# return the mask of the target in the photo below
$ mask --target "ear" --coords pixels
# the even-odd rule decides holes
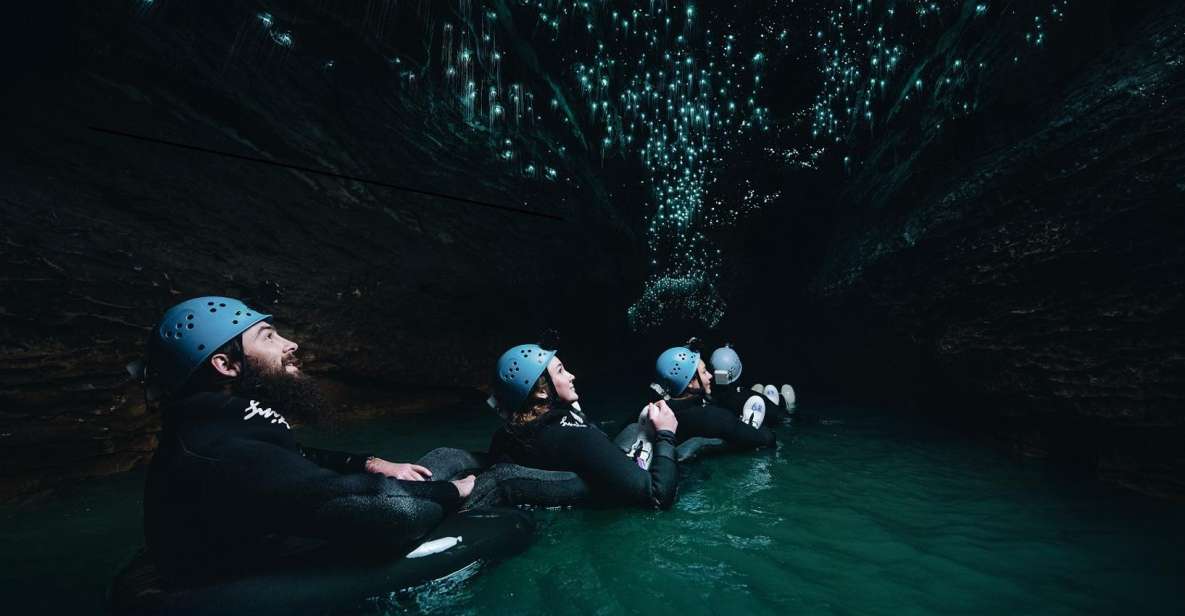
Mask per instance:
[[[239,376],[241,368],[238,362],[233,361],[226,353],[216,353],[208,360],[217,373],[225,377],[232,378]]]

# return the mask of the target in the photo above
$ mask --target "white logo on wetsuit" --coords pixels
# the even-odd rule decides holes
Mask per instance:
[[[575,413],[571,412],[569,414],[561,418],[560,425],[570,427],[577,427],[582,428],[587,427],[584,423],[584,419]],[[569,419],[575,420],[571,423]]]
[[[290,430],[291,427],[283,416],[270,408],[261,409],[259,401],[251,400],[249,406],[244,409],[246,413],[243,418],[244,422],[258,416],[267,419],[273,424],[281,423]]]
[[[651,460],[653,445],[645,434],[639,434],[634,443],[625,454],[630,458],[634,460],[638,466],[644,470],[648,470]]]

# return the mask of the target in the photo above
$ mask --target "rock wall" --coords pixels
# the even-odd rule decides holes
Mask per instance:
[[[36,26],[66,29],[66,49],[22,73],[3,104],[11,125],[0,163],[0,285],[0,499],[34,492],[66,479],[124,470],[144,461],[154,447],[160,418],[146,410],[123,366],[140,355],[149,329],[169,305],[192,295],[224,293],[276,314],[276,324],[302,344],[308,370],[345,386],[384,389],[386,405],[445,401],[486,385],[492,359],[506,346],[534,336],[547,324],[567,329],[569,341],[595,352],[617,336],[625,306],[641,281],[637,241],[589,167],[575,156],[556,182],[523,179],[493,157],[486,136],[429,86],[411,86],[392,70],[390,44],[415,49],[423,29],[411,22],[377,40],[364,19],[336,18],[317,3],[288,2],[289,13],[275,15],[299,26],[300,44],[286,49],[253,27],[255,2],[196,7],[185,3],[158,3],[157,12],[138,13],[140,2],[85,3],[76,15],[39,16]],[[377,185],[116,136],[91,129],[101,127],[545,213],[553,218],[532,216],[396,190]],[[403,7],[412,12],[432,8],[414,3]]]
[[[330,6],[316,0],[218,5],[109,1],[29,18],[9,57],[19,58],[2,105],[10,121],[0,163],[0,499],[32,493],[69,479],[131,468],[152,451],[160,419],[146,410],[122,366],[139,355],[149,327],[167,306],[190,295],[234,294],[267,311],[303,345],[309,370],[329,380],[340,400],[374,409],[472,402],[498,350],[557,325],[585,368],[646,370],[654,350],[694,333],[737,341],[752,377],[793,381],[805,401],[826,396],[915,407],[1006,443],[1020,453],[1068,460],[1091,474],[1155,494],[1185,496],[1184,224],[1185,12],[1181,2],[1076,3],[1045,49],[1015,68],[1009,49],[1018,32],[954,28],[916,61],[937,64],[969,49],[994,61],[978,76],[976,113],[953,119],[942,95],[894,111],[856,151],[853,164],[790,169],[770,165],[764,141],[732,151],[735,191],[753,185],[785,197],[712,237],[729,255],[722,278],[730,309],[716,333],[686,323],[627,337],[623,315],[647,272],[629,167],[573,154],[556,182],[522,179],[489,153],[492,135],[463,120],[454,103],[425,80],[408,80],[394,58],[426,58],[425,24],[453,5],[420,1]],[[802,145],[793,120],[809,101],[804,70],[813,70],[809,18],[794,26],[787,61],[771,70],[773,113],[785,123],[786,146]],[[380,180],[548,214],[561,220],[475,206],[302,169]],[[277,166],[111,135],[96,126],[294,165]],[[252,20],[266,10],[293,29],[299,44],[286,48]],[[551,146],[542,134],[524,137],[529,149]],[[529,70],[557,71],[542,57]]]
[[[1068,25],[1021,72],[1002,61],[982,79],[980,109],[965,120],[951,119],[941,97],[887,124],[842,180],[842,192],[823,206],[784,220],[771,213],[773,225],[813,224],[826,242],[801,238],[806,245],[821,245],[822,260],[786,247],[778,257],[788,270],[812,277],[811,285],[786,315],[800,323],[780,339],[796,353],[805,380],[818,392],[919,404],[937,417],[1001,438],[1020,453],[1066,460],[1095,475],[1152,493],[1185,497],[1185,290],[1185,217],[1185,11],[1176,3],[1075,3]],[[990,37],[977,45],[1005,47]],[[953,48],[957,32],[943,38]]]

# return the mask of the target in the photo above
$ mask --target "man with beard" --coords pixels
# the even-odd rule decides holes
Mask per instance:
[[[275,568],[313,550],[332,549],[378,556],[405,553],[469,495],[475,481],[471,475],[455,481],[430,481],[431,472],[423,466],[391,462],[377,457],[301,447],[293,438],[288,418],[314,419],[326,410],[315,384],[300,371],[296,344],[280,335],[267,316],[230,297],[202,297],[185,301],[168,310],[151,336],[142,374],[149,399],[161,400],[162,433],[147,476],[144,504],[145,532],[149,552],[168,587],[186,587]]]

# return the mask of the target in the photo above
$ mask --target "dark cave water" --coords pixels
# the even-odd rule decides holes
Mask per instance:
[[[672,511],[540,511],[538,539],[524,554],[470,576],[405,596],[343,606],[342,613],[806,613],[850,614],[903,613],[1185,613],[1185,507],[1061,475],[1042,463],[1021,461],[952,434],[867,408],[805,408],[818,421],[780,428],[777,451],[705,459],[684,465],[680,500]],[[92,613],[100,609],[108,579],[140,543],[140,472],[75,485],[39,502],[0,509],[2,590],[8,612]],[[497,421],[488,413],[474,410],[444,417],[424,414],[353,423],[329,436],[303,435],[308,444],[377,452],[393,459],[411,459],[440,444],[483,449]],[[586,408],[609,429],[618,427],[632,405],[609,417],[587,398]]]

